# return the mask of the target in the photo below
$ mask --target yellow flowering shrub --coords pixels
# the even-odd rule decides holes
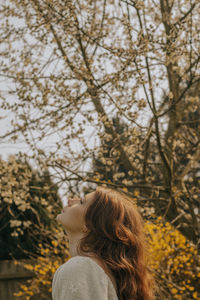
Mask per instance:
[[[195,299],[200,300],[199,291],[198,287],[200,286],[200,262],[198,254],[193,244],[187,241],[183,235],[171,225],[167,222],[163,224],[161,216],[152,223],[150,221],[146,221],[144,227],[148,242],[150,246],[149,251],[149,266],[153,269],[156,280],[159,284],[160,294],[157,299],[173,300],[178,299],[182,300]],[[40,243],[40,250],[41,256],[34,260],[32,264],[24,264],[25,268],[34,272],[36,276],[29,280],[27,285],[21,285],[21,290],[14,295],[27,300],[30,300],[32,295],[39,294],[41,299],[51,299],[52,279],[55,272],[58,267],[69,259],[68,243],[64,234],[62,231],[57,231],[57,239],[52,240],[51,247],[44,249]]]
[[[31,299],[31,296],[35,295],[39,295],[40,299],[43,300],[47,299],[51,299],[52,287],[52,282],[53,276],[58,267],[69,259],[69,253],[68,248],[69,250],[68,242],[66,238],[62,232],[57,230],[57,239],[52,240],[51,245],[50,245],[44,249],[41,243],[39,245],[41,257],[33,258],[31,263],[21,263],[18,261],[16,261],[16,264],[22,264],[28,270],[32,271],[36,275],[32,279],[28,280],[26,285],[24,284],[20,285],[20,291],[14,294],[15,297],[19,297],[19,299],[23,299],[27,300]]]
[[[149,253],[150,265],[154,271],[164,299],[178,299],[182,300],[189,299],[200,299],[199,289],[200,285],[200,258],[194,245],[189,241],[176,229],[168,222],[163,223],[161,217],[158,217],[154,223],[148,222],[145,223],[145,230],[147,233],[149,245]]]

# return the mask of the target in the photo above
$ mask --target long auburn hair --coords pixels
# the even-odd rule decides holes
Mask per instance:
[[[136,206],[125,194],[115,190],[106,188],[98,187],[95,192],[92,202],[87,209],[85,215],[86,235],[81,239],[77,249],[79,253],[84,252],[88,252],[93,253],[103,261],[111,272],[115,279],[117,286],[117,292],[119,300],[151,300],[155,299],[154,292],[155,281],[152,274],[149,270],[147,263],[147,241],[143,229],[143,220]]]

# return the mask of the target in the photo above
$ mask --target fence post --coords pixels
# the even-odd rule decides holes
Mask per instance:
[[[5,261],[0,261],[0,299],[3,300],[18,300],[21,298],[13,296],[13,292],[14,293],[19,291],[19,284],[25,284],[27,280],[32,278],[34,277],[34,273],[26,269],[21,265],[15,264],[13,260],[3,260]],[[32,262],[29,260],[23,260],[23,262],[30,263]],[[34,300],[34,297],[30,299]]]

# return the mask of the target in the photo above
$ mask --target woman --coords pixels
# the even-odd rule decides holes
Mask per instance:
[[[62,213],[57,216],[57,220],[62,223],[67,232],[69,241],[69,249],[71,258],[57,270],[54,276],[52,290],[53,300],[141,300],[150,300],[154,299],[153,290],[154,281],[152,276],[148,270],[146,263],[146,240],[143,231],[143,221],[137,209],[126,195],[115,190],[99,187],[95,191],[86,195],[84,199],[73,198],[68,201],[68,206],[64,207]]]

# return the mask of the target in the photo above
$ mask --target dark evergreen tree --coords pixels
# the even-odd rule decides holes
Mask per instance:
[[[0,206],[0,260],[17,258],[15,259],[27,258],[31,256],[40,254],[39,253],[38,243],[42,244],[44,248],[49,244],[53,237],[57,225],[55,218],[62,206],[61,200],[58,194],[58,186],[52,182],[50,174],[48,170],[41,172],[32,169],[30,165],[27,161],[21,161],[11,157],[7,162],[0,160],[1,167]]]

